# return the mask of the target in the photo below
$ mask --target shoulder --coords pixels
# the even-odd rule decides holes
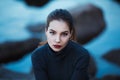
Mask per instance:
[[[47,44],[43,45],[37,48],[32,52],[31,59],[32,63],[35,69],[36,68],[37,69],[41,67],[39,66],[42,66],[46,64],[48,60],[47,61],[47,56],[46,52],[47,54],[46,50],[47,52],[46,48],[47,50],[47,45],[45,45]]]
[[[88,59],[90,55],[87,49],[86,49],[80,44],[76,42],[72,41],[71,40],[72,49],[76,55],[80,57],[81,56],[88,57]]]
[[[90,59],[90,54],[87,49],[85,49],[82,45],[78,44],[80,43],[72,42],[72,47],[73,49],[71,50],[74,50],[74,53],[76,57],[75,56],[76,60],[75,58],[75,63],[77,64],[78,68],[82,68],[82,69],[86,67],[88,67]]]
[[[35,49],[32,53],[32,58],[36,58],[37,57],[38,58],[42,56],[45,56],[46,51],[47,47],[47,44],[46,44],[44,45],[43,45]]]

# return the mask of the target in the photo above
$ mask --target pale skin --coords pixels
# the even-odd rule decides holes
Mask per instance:
[[[47,41],[49,45],[53,51],[58,52],[62,50],[67,44],[70,39],[71,35],[70,30],[68,25],[65,21],[61,20],[54,20],[50,22],[48,27],[49,28],[45,30],[46,35],[47,39]]]

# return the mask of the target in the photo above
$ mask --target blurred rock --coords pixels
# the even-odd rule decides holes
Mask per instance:
[[[93,57],[90,58],[90,63],[88,68],[88,72],[90,77],[90,80],[97,80],[95,78],[97,71],[97,69],[96,64]]]
[[[45,23],[35,23],[37,24],[32,24],[27,26],[26,28],[30,33],[32,37],[37,38],[41,38],[41,42],[42,41],[46,40],[45,33]]]
[[[120,80],[120,76],[114,75],[108,75],[104,76],[101,80]]]
[[[6,69],[2,67],[0,67],[0,80],[35,80],[33,73],[25,74],[12,71]]]
[[[95,6],[91,4],[87,4],[82,6],[77,6],[77,7],[70,10],[71,13],[74,19],[74,22],[76,30],[77,38],[79,43],[84,44],[88,42],[97,36],[104,30],[106,25],[105,26],[105,22],[102,10],[96,6]]]
[[[39,33],[39,35],[42,31],[43,33],[45,29],[45,23],[37,23],[39,24],[35,24],[29,25],[26,27],[28,31],[29,31],[35,34],[35,33]]]
[[[102,56],[104,59],[117,65],[120,66],[120,49],[116,49],[112,50],[106,53]]]
[[[38,43],[41,41],[39,39],[31,38],[32,39],[28,39],[24,41],[14,42],[7,42],[0,44],[0,64],[3,63],[12,62],[10,61],[15,61],[23,57],[24,55],[29,53],[35,49],[38,45]]]
[[[40,7],[43,6],[49,2],[51,0],[24,0],[27,5],[30,6]]]
[[[120,0],[113,0],[115,1],[120,4]]]

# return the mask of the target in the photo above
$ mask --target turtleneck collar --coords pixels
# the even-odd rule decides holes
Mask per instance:
[[[57,56],[66,56],[68,54],[71,47],[71,42],[73,41],[69,40],[66,46],[65,45],[65,49],[64,47],[61,51],[57,52],[53,51],[50,47],[48,43],[47,44],[48,50],[50,54]]]

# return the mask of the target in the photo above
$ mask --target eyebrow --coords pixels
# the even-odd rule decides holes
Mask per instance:
[[[49,30],[57,32],[55,30],[51,29]],[[69,31],[64,31],[61,33],[65,33]]]
[[[50,29],[51,31],[55,31],[56,30]]]

